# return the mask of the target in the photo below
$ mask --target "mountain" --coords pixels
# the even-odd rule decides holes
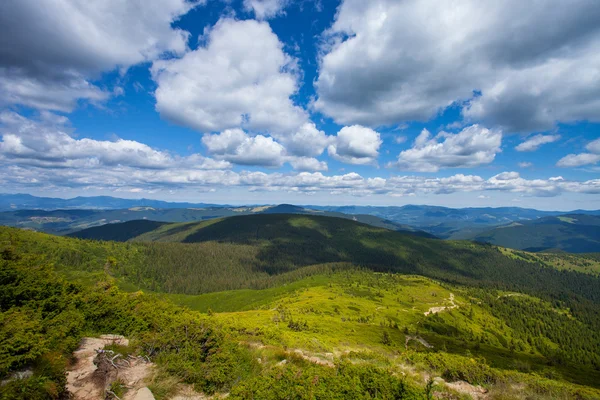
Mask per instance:
[[[401,224],[406,224],[425,231],[442,238],[463,239],[471,237],[494,226],[505,225],[512,222],[518,222],[537,219],[548,216],[558,216],[566,213],[558,211],[543,211],[516,207],[480,208],[464,208],[458,209],[435,206],[408,205],[399,207],[347,206],[307,206],[308,208],[327,211],[340,212],[347,214],[365,214],[372,215]],[[600,210],[579,212],[587,214],[600,215]]]
[[[125,222],[118,224],[107,224],[95,227],[88,228],[71,234],[68,236],[84,239],[88,239],[110,241],[108,240],[123,242],[127,241],[143,234],[154,230],[167,223],[163,222],[146,220],[134,220],[132,221]]]
[[[90,210],[75,209],[61,210],[21,210],[6,212],[0,212],[0,224],[4,225],[30,229],[57,234],[67,234],[93,227],[135,220],[148,220],[164,222],[179,222],[198,221],[229,216],[266,213],[270,214],[285,213],[312,214],[324,215],[350,219],[387,229],[410,232],[416,235],[433,238],[434,236],[421,230],[405,225],[399,224],[370,215],[349,215],[336,212],[327,212],[308,209],[301,207],[283,204],[276,206],[239,207],[168,208],[162,209],[146,206],[131,207],[127,209],[107,210],[94,209]],[[106,232],[110,232],[113,228],[106,228]]]
[[[120,209],[136,207],[173,208],[215,207],[215,204],[199,203],[170,202],[157,200],[145,199],[125,199],[108,196],[82,197],[77,197],[69,199],[42,197],[38,197],[27,194],[0,194],[0,211],[7,211],[23,209],[36,209],[45,210],[68,209]]]
[[[489,245],[462,241],[442,241],[366,225],[349,219],[312,215],[284,214],[255,214],[196,222],[166,224],[133,238],[128,241],[151,246],[155,259],[148,263],[141,261],[135,263],[149,265],[138,274],[147,275],[143,282],[153,282],[149,288],[161,291],[196,294],[212,290],[242,289],[242,281],[251,276],[258,288],[275,278],[279,279],[286,274],[303,276],[320,264],[343,263],[361,266],[375,271],[418,274],[463,284],[478,284],[485,282],[507,287],[537,290],[542,282],[553,282],[556,288],[565,289],[552,275],[555,268],[585,270],[577,265],[582,263],[557,255],[549,261],[540,257],[503,252]],[[110,225],[116,235],[123,235],[123,224]],[[593,268],[588,272],[596,273],[597,260],[587,260]],[[212,271],[207,277],[197,272],[198,268]],[[576,283],[584,286],[590,283]]]
[[[545,217],[536,220],[517,222],[495,228],[476,235],[472,238],[477,241],[490,243],[506,247],[531,251],[563,251],[575,253],[600,252],[600,216],[581,214],[567,214],[559,216]]]
[[[240,214],[256,213],[260,210],[271,213],[285,212],[290,213],[303,213],[309,210],[323,212],[327,215],[336,215],[331,213],[339,213],[343,215],[356,215],[360,221],[358,215],[373,216],[406,229],[424,231],[439,238],[461,239],[468,238],[500,225],[565,214],[579,214],[600,215],[600,210],[551,211],[543,211],[518,207],[478,208],[464,208],[458,209],[436,206],[416,205],[394,206],[334,206],[252,205],[235,207],[223,205],[200,203],[178,203],[146,199],[122,199],[108,196],[86,197],[79,197],[68,199],[37,197],[25,194],[0,194],[0,211],[31,210],[63,210],[78,209],[119,210],[148,207],[158,210],[173,209],[206,209],[203,217],[219,217]],[[142,215],[147,219],[176,222],[201,219],[192,216],[187,219],[156,215]],[[106,221],[122,221],[132,219],[109,216]],[[59,230],[50,230],[50,232],[59,232]],[[0,223],[5,223],[0,216]],[[68,230],[61,226],[60,230]],[[101,224],[97,223],[89,226]]]
[[[193,222],[156,225],[151,220],[101,226],[91,231],[103,235],[143,233],[124,243],[55,236],[0,226],[0,353],[1,398],[48,398],[65,396],[65,368],[76,368],[77,363],[65,363],[85,336],[113,333],[136,339],[129,345],[112,345],[107,347],[121,377],[131,365],[151,360],[157,373],[150,382],[153,393],[171,399],[185,387],[185,397],[202,397],[189,390],[226,395],[231,399],[392,398],[423,400],[430,398],[575,398],[589,400],[600,397],[600,259],[570,254],[537,254],[463,241],[441,241],[376,227],[348,219],[309,214],[259,213]],[[111,373],[115,369],[109,362],[104,369],[100,354],[94,379],[122,398],[127,387]],[[17,378],[24,369],[33,376]]]
[[[65,363],[84,335],[97,335],[109,332],[137,338],[131,346],[110,346],[111,354],[130,354],[152,360],[159,374],[152,382],[153,392],[185,384],[208,393],[227,393],[231,399],[262,398],[340,398],[339,391],[353,398],[468,398],[475,395],[493,398],[566,398],[595,399],[600,393],[600,322],[597,312],[600,305],[600,262],[583,256],[527,253],[476,243],[434,240],[366,225],[349,219],[312,215],[274,213],[246,215],[204,221],[161,225],[125,243],[81,240],[0,226],[0,265],[2,274],[0,342],[3,353],[0,377],[9,381],[0,387],[0,394],[50,389],[62,394]],[[18,381],[9,374],[30,367],[34,374],[30,381]],[[585,274],[571,270],[585,264],[593,266]],[[116,364],[124,374],[128,363]],[[24,398],[48,398],[30,394]],[[123,390],[117,382],[110,388]]]

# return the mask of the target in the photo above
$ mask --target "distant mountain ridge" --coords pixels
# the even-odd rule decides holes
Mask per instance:
[[[543,251],[563,251],[575,253],[588,253],[600,251],[600,216],[584,214],[563,214],[565,215],[545,217],[535,220],[501,226],[476,235],[472,239],[476,241],[489,243],[501,246],[536,252]]]
[[[322,210],[340,212],[348,214],[367,214],[390,220],[396,223],[409,225],[424,230],[441,238],[458,239],[466,239],[493,227],[507,224],[511,222],[531,220],[551,216],[557,216],[565,214],[577,214],[600,215],[600,210],[592,210],[588,211],[578,210],[566,212],[562,211],[545,211],[533,209],[514,207],[501,207],[463,208],[457,209],[438,206],[416,205],[407,205],[403,206],[313,206],[307,207]]]
[[[318,214],[352,219],[372,225],[394,230],[408,231],[427,237],[437,237],[445,239],[472,239],[499,226],[568,214],[600,215],[600,210],[561,212],[563,211],[544,211],[526,208],[512,207],[478,207],[456,209],[447,207],[420,205],[388,206],[320,206],[316,205],[302,206],[288,204],[232,206],[203,203],[178,203],[146,199],[122,199],[108,196],[84,197],[65,199],[32,196],[25,194],[0,194],[0,217],[0,224],[34,229],[57,234],[63,234],[90,227],[139,219],[167,222],[197,221],[221,217],[259,213],[283,213]]]
[[[286,204],[276,206],[240,207],[205,207],[183,208],[155,208],[147,206],[138,206],[125,209],[109,210],[102,210],[94,209],[90,210],[76,209],[54,210],[20,210],[8,212],[0,212],[0,224],[62,235],[93,228],[94,235],[98,234],[101,239],[110,240],[113,229],[105,226],[128,222],[140,222],[125,225],[129,228],[133,227],[148,226],[142,222],[169,223],[192,222],[239,215],[266,214],[301,214],[329,216],[348,219],[391,230],[409,232],[418,236],[433,238],[437,237],[426,232],[407,225],[400,224],[371,215],[350,215],[337,212],[319,211]],[[113,240],[121,240],[120,232]]]
[[[180,208],[225,206],[221,205],[204,203],[172,202],[148,199],[125,199],[108,196],[78,197],[68,199],[45,197],[39,197],[26,194],[0,194],[0,211],[10,211],[22,209],[39,209],[46,210],[69,209],[118,209],[129,208],[139,206],[147,206],[157,208]]]

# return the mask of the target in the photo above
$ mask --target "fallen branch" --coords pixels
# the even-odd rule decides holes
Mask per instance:
[[[105,390],[106,393],[111,395],[112,396],[117,400],[121,400],[115,393],[108,389]]]

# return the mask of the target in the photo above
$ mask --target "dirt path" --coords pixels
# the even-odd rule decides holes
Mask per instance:
[[[132,400],[143,397],[137,397],[138,392],[142,392],[145,387],[144,381],[152,371],[153,364],[140,358],[131,358],[121,361],[116,360],[115,366],[108,363],[98,363],[99,350],[110,344],[128,345],[128,340],[122,336],[110,335],[104,335],[99,338],[84,338],[79,348],[73,354],[76,361],[67,371],[67,387],[74,400],[105,400],[105,390],[111,383],[118,379],[122,380],[129,390],[122,400]]]
[[[488,398],[488,391],[480,386],[476,386],[464,381],[450,382],[445,382],[442,378],[438,378],[449,388],[456,391],[456,392],[469,395],[472,399],[477,400],[484,400]]]
[[[428,311],[424,312],[425,317],[426,316],[437,313],[447,310],[453,309],[458,307],[454,300],[454,294],[450,292],[450,296],[448,300],[450,302],[451,306],[445,306],[431,307]]]
[[[418,342],[420,343],[427,348],[433,348],[434,346],[430,344],[422,338],[418,336],[406,335],[405,338],[405,347],[408,348],[408,345],[409,341],[413,340]]]

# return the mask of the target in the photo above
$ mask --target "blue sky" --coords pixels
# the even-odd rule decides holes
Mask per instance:
[[[452,206],[518,206],[545,209],[597,209],[600,202],[600,59],[597,50],[600,46],[599,9],[593,0],[558,3],[554,8],[508,0],[489,3],[468,0],[455,4],[413,0],[337,1],[319,0],[205,0],[107,1],[9,0],[0,4],[0,65],[0,182],[3,192],[69,197],[105,194],[122,197],[227,203],[365,204],[382,205],[429,204]]]

